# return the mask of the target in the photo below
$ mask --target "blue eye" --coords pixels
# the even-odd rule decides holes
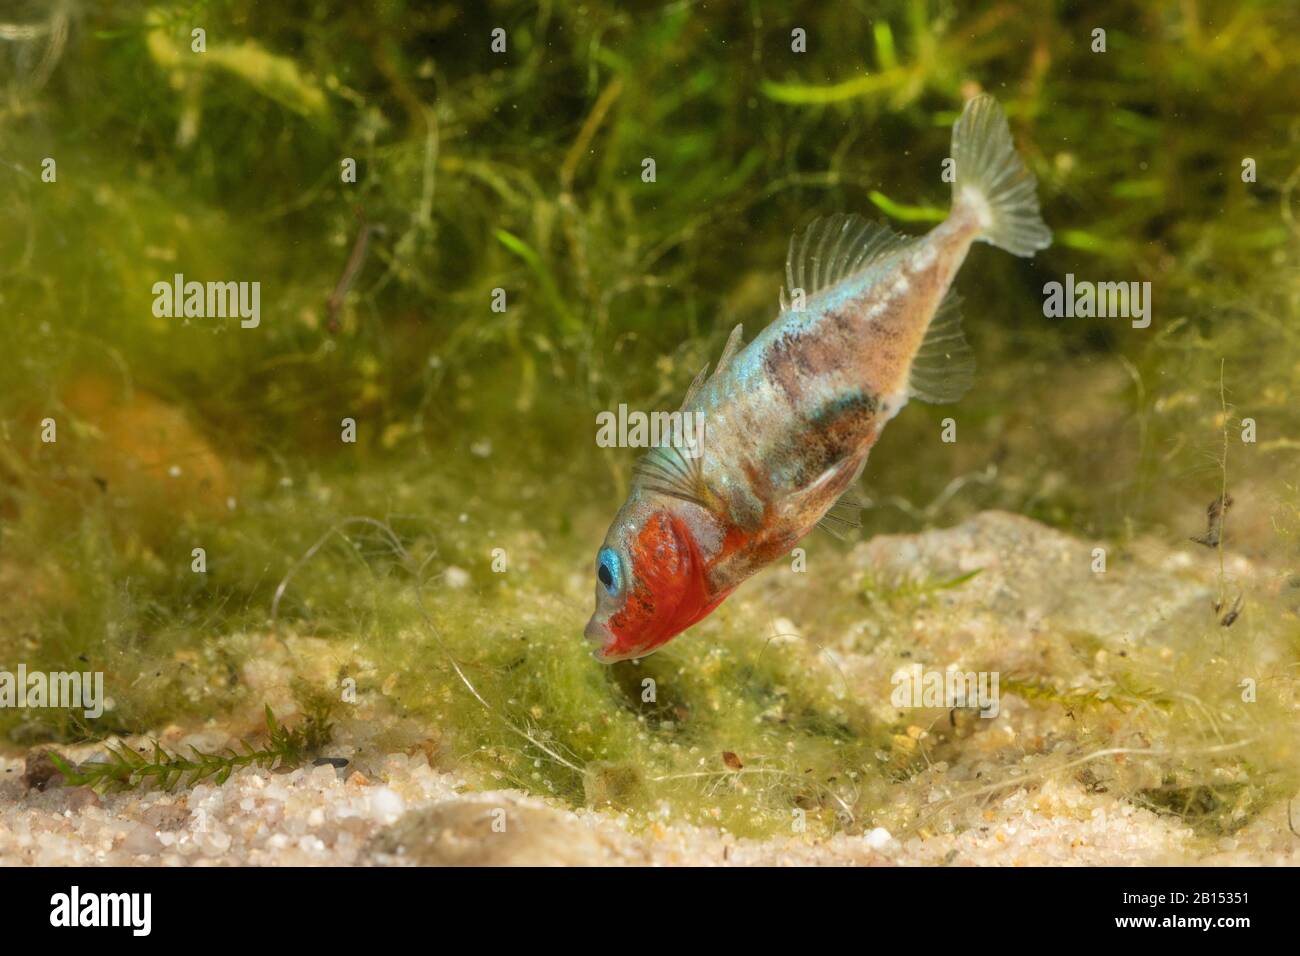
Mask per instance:
[[[617,594],[621,586],[621,569],[619,557],[615,551],[607,547],[601,549],[598,555],[598,564],[597,575],[600,582],[610,595]]]

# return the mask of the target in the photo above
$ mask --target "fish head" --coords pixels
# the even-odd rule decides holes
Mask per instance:
[[[598,660],[606,663],[646,656],[708,614],[727,594],[709,595],[704,562],[689,523],[661,498],[630,500],[614,521],[596,558],[595,612],[583,632]]]

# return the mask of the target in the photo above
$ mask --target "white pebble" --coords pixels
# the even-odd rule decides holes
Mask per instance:
[[[404,809],[404,802],[400,795],[388,787],[379,787],[369,795],[370,814],[386,823],[390,823],[396,820],[402,813]]]
[[[879,850],[884,848],[893,842],[893,837],[885,828],[878,827],[873,829],[864,835],[864,840],[870,848]]]

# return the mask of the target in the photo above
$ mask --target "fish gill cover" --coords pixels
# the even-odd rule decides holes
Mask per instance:
[[[35,784],[190,787],[329,757],[363,782],[381,781],[391,754],[417,755],[467,794],[523,791],[561,810],[588,808],[648,836],[689,826],[813,847],[846,836],[868,850],[943,863],[970,849],[1014,812],[1150,814],[1181,827],[1147,859],[1202,856],[1247,833],[1253,859],[1293,850],[1285,813],[1300,784],[1296,683],[1300,658],[1300,281],[1296,214],[1300,9],[1272,3],[941,4],[913,0],[857,5],[542,3],[59,3],[9,3],[0,14],[0,351],[0,751]],[[956,280],[979,371],[955,405],[910,404],[883,433],[860,484],[862,530],[806,538],[684,635],[644,660],[599,664],[581,637],[596,581],[595,551],[643,452],[596,442],[601,413],[672,411],[739,322],[751,338],[776,316],[788,238],[815,217],[852,211],[917,236],[947,214],[949,133],[965,101],[983,91],[1000,101],[1056,241],[1029,260],[980,245]],[[54,706],[22,695],[34,675],[102,675],[100,706]],[[8,777],[5,813],[26,812],[27,790]],[[137,859],[119,842],[106,859]]]

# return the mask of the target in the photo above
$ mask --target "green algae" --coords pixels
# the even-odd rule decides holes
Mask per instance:
[[[0,180],[12,212],[0,238],[0,345],[7,359],[0,410],[0,666],[104,670],[114,706],[90,728],[66,712],[0,710],[0,731],[13,747],[259,715],[267,701],[250,673],[260,658],[296,648],[281,664],[337,696],[350,678],[372,721],[409,720],[438,742],[439,759],[481,787],[511,786],[652,821],[690,820],[755,835],[789,832],[802,813],[812,831],[937,825],[918,788],[936,763],[971,761],[987,736],[946,715],[900,714],[851,690],[835,654],[906,654],[918,615],[948,613],[974,572],[940,567],[886,583],[838,571],[850,544],[809,541],[815,569],[800,591],[749,589],[652,659],[602,668],[582,644],[594,549],[625,490],[633,455],[593,447],[594,413],[620,403],[670,407],[738,320],[753,334],[773,314],[788,233],[815,213],[876,210],[914,232],[947,204],[939,166],[962,91],[977,83],[1000,97],[1037,176],[1057,245],[1029,263],[979,248],[958,282],[981,369],[975,391],[956,407],[912,406],[886,430],[868,468],[866,534],[924,531],[997,507],[1123,547],[1149,537],[1183,548],[1226,481],[1238,501],[1224,551],[1258,561],[1253,578],[1224,571],[1222,589],[1252,592],[1244,617],[1230,629],[1207,617],[1169,662],[1154,650],[1079,669],[1105,647],[1099,635],[1076,635],[1016,692],[1061,723],[1078,752],[1134,750],[1128,766],[1105,765],[1110,788],[1213,832],[1229,832],[1296,788],[1294,663],[1300,652],[1293,581],[1300,548],[1300,495],[1288,481],[1300,446],[1300,296],[1295,217],[1295,12],[1273,4],[1101,4],[1085,17],[1063,5],[1048,20],[996,1],[960,13],[917,2],[884,3],[876,16],[796,16],[771,3],[705,10],[677,4],[636,16],[611,3],[543,5],[525,12],[387,3],[340,7],[227,3],[83,7],[44,82],[31,71],[52,31],[37,32],[2,82]],[[173,275],[261,280],[265,313],[258,329],[153,316],[150,288]],[[1157,318],[1145,331],[1113,319],[1044,320],[1040,288],[1068,271],[1090,280],[1152,280]],[[382,227],[336,317],[327,305],[364,223]],[[214,58],[178,67],[191,21],[207,29]],[[1251,672],[1271,675],[1256,705],[1243,704],[1237,682]],[[782,639],[776,615],[803,621],[809,640]],[[790,54],[792,27],[808,28],[812,53]],[[489,54],[492,27],[509,30],[508,54]],[[1108,29],[1109,53],[1088,49],[1096,25]],[[358,182],[339,182],[342,158],[357,159]],[[58,421],[59,443],[41,443],[39,422]],[[1070,763],[1044,749],[1034,773]],[[45,156],[58,159],[57,183],[40,181]],[[357,443],[340,442],[342,419],[358,421]],[[1240,181],[1243,158],[1256,160],[1258,183]],[[1257,443],[1235,440],[1248,418],[1258,425]],[[656,159],[657,182],[642,182],[644,157]],[[193,548],[206,551],[206,573],[191,572]],[[951,415],[959,440],[937,438]]]

